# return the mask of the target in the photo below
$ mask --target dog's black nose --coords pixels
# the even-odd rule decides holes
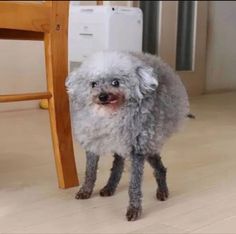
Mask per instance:
[[[102,102],[106,102],[107,101],[109,96],[108,95],[107,93],[101,93],[99,96],[99,100]]]

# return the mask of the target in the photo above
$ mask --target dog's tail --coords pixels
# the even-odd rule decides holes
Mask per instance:
[[[190,114],[187,114],[187,117],[191,119],[195,119],[196,118],[195,115],[191,114],[193,113],[188,113]]]

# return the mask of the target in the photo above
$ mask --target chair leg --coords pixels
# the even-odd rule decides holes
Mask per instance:
[[[59,185],[60,188],[67,188],[79,185],[77,174],[75,161],[74,156],[73,143],[72,139],[70,118],[69,111],[69,104],[68,99],[65,88],[65,80],[67,76],[68,72],[68,65],[67,32],[66,27],[61,27],[57,25],[57,27],[55,26],[50,33],[46,33],[44,38],[45,48],[46,69],[48,89],[51,93],[52,97],[49,101],[49,108],[51,127],[53,142],[56,165]]]

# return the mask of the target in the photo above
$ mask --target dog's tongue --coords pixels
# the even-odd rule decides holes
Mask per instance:
[[[116,103],[118,100],[116,95],[110,94],[109,93],[108,103]]]

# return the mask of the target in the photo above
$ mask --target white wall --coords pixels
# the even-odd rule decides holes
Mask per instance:
[[[41,91],[46,91],[45,63],[44,62],[44,51],[43,42],[35,41],[26,41],[4,40],[0,40],[0,94],[8,94],[15,93]],[[19,108],[28,108],[37,105],[37,102],[20,102],[16,103],[0,103],[0,111],[5,110]]]
[[[236,89],[236,1],[209,1],[209,18],[208,31],[207,54],[207,90],[210,91],[217,90],[221,90]]]

